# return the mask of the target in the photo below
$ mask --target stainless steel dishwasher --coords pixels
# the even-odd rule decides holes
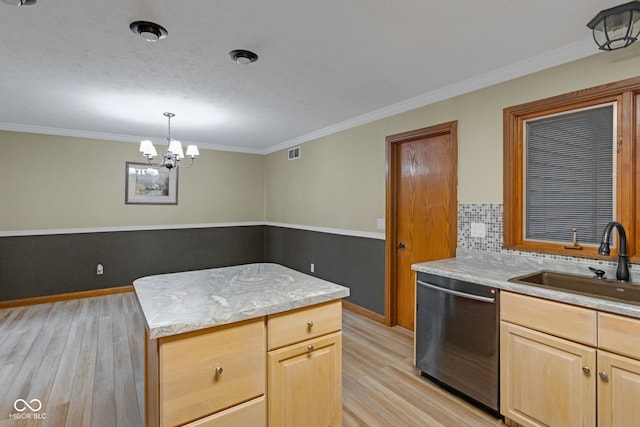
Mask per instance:
[[[499,291],[491,287],[444,277],[418,272],[416,293],[417,307],[415,331],[416,353],[416,365],[423,375],[450,390],[461,394],[497,415],[499,410]]]

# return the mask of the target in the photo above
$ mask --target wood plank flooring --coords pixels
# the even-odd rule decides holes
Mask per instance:
[[[0,427],[43,426],[97,426],[139,427],[143,425],[144,399],[143,321],[133,292],[106,296],[0,310]],[[41,411],[33,412],[27,408],[22,414],[13,407],[18,398],[30,402],[36,398],[42,402]],[[21,414],[30,418],[10,419]],[[46,419],[34,419],[42,415]]]
[[[98,427],[105,426],[138,427],[144,425],[144,397],[143,322],[133,292],[84,299],[0,310],[0,427],[45,426],[61,426]],[[449,427],[466,426],[480,427],[505,425],[499,421],[421,378],[412,365],[412,334],[401,328],[388,328],[351,312],[344,310],[343,359],[343,421],[345,427],[358,426],[384,427],[439,426]],[[32,415],[27,419],[11,419],[10,415],[21,414],[13,406],[17,399],[42,401],[42,410],[32,413],[28,408],[22,413]],[[34,419],[34,414],[46,415],[45,419]]]
[[[504,426],[503,422],[480,410],[434,385],[422,377],[413,365],[413,333],[399,327],[389,328],[349,311],[343,310],[343,427],[359,426],[428,427],[435,426],[449,427],[468,426],[473,427]]]

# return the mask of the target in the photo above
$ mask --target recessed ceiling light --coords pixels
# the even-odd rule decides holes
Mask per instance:
[[[34,5],[36,2],[36,0],[0,0],[3,3],[13,6],[17,6]]]
[[[145,40],[149,42],[155,42],[166,37],[168,33],[166,29],[160,25],[152,22],[144,21],[135,21],[130,24],[130,28],[133,33],[139,36]]]
[[[246,50],[232,50],[229,54],[230,58],[237,63],[242,65],[246,65],[254,62],[258,60],[258,55],[253,52]]]

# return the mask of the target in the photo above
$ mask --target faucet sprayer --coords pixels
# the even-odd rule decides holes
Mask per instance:
[[[609,242],[613,228],[617,229],[619,236],[619,243],[618,264],[616,274],[616,279],[619,281],[629,282],[629,273],[627,249],[627,244],[626,233],[623,226],[619,222],[613,221],[607,224],[604,230],[601,243],[597,252],[601,255],[610,255],[610,246]]]

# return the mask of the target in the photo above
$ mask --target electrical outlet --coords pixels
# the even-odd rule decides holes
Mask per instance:
[[[104,273],[104,266],[101,264],[97,264],[96,271],[96,275],[103,275]]]
[[[315,267],[314,263],[311,263],[310,266],[310,272],[313,273],[314,273],[315,269]]]
[[[385,228],[385,219],[383,218],[377,218],[377,229],[384,230]]]
[[[471,237],[475,237],[484,238],[486,237],[486,224],[484,223],[473,223],[472,221],[471,226]]]

